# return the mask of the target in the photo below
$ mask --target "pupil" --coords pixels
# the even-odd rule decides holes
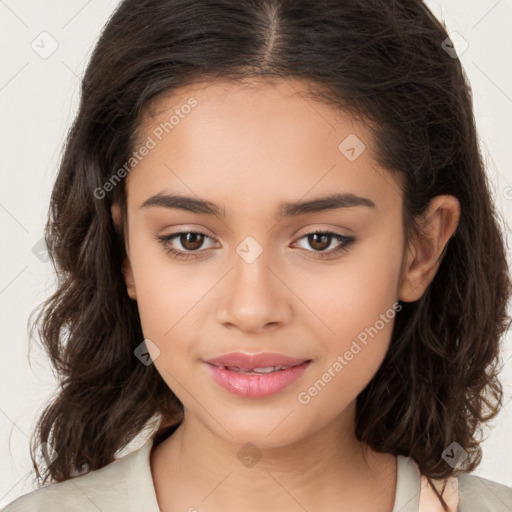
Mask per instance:
[[[204,236],[198,233],[188,233],[186,234],[181,236],[181,242],[183,246],[189,250],[194,250],[200,248],[202,244],[202,237]],[[196,240],[194,244],[194,238],[199,238],[199,242],[197,241]],[[190,238],[192,238],[192,246],[188,245],[190,244]],[[185,238],[185,243],[183,243],[183,238]]]
[[[330,239],[330,235],[326,234],[322,234],[316,233],[309,236],[314,237],[314,240],[312,244],[310,241],[311,247],[312,247],[319,250],[323,250],[327,248],[329,245],[329,243],[325,244],[326,243],[320,243],[320,247],[318,246],[316,238],[317,237],[325,238]]]

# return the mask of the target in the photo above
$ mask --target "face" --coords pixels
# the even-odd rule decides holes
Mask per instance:
[[[389,347],[400,288],[400,271],[404,250],[401,192],[395,179],[374,161],[369,131],[346,114],[306,97],[299,81],[280,81],[273,83],[230,84],[213,82],[175,91],[155,104],[154,117],[146,117],[140,137],[140,160],[127,177],[127,257],[125,270],[130,296],[138,302],[143,331],[157,370],[185,407],[185,421],[195,421],[226,441],[243,444],[249,440],[263,448],[289,444],[316,433],[329,424],[346,421],[346,413],[377,370]],[[248,353],[275,352],[310,362],[301,376],[278,391],[265,396],[243,396],[227,390],[212,379],[206,360],[235,351]],[[165,196],[173,194],[199,199],[217,207],[216,214],[182,209]],[[307,203],[336,194],[349,194],[360,199],[327,207],[327,201],[312,208],[285,209],[284,204]]]

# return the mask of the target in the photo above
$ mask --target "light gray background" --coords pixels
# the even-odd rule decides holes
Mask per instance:
[[[77,106],[80,78],[101,29],[119,0],[0,0],[0,110],[1,114],[0,209],[1,251],[0,286],[1,337],[0,458],[0,507],[35,488],[28,448],[28,439],[37,416],[42,411],[45,401],[56,391],[55,380],[43,355],[34,347],[29,366],[27,324],[30,312],[49,294],[53,286],[52,266],[33,254],[33,248],[42,238],[49,198],[63,142]],[[511,130],[512,106],[512,32],[510,26],[512,15],[512,0],[427,0],[428,4],[438,18],[445,20],[449,32],[457,31],[467,43],[467,50],[460,38],[454,37],[456,47],[473,89],[476,120],[496,205],[508,230],[512,213]],[[508,361],[502,374],[507,404],[494,422],[483,445],[484,459],[475,474],[512,486],[512,338],[507,335],[502,356]],[[51,49],[49,36],[39,36],[45,30],[59,43],[56,52],[44,59],[30,47],[45,37],[45,51]]]

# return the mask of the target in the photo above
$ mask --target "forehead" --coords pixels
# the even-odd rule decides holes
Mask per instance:
[[[323,193],[346,192],[380,198],[380,202],[396,201],[401,198],[397,183],[373,158],[373,143],[368,126],[339,109],[308,97],[308,85],[298,80],[287,79],[270,82],[259,80],[236,82],[212,81],[179,88],[154,100],[147,110],[140,127],[136,150],[146,145],[151,148],[128,175],[128,196],[140,204],[141,200],[164,189],[209,198],[213,196],[229,210],[228,203],[235,204],[237,200],[254,206],[269,202],[281,202],[284,198],[294,200],[307,195],[317,196]]]

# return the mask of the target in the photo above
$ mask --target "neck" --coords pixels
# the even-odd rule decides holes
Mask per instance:
[[[255,443],[236,444],[218,436],[195,418],[186,415],[182,423],[174,433],[153,450],[151,463],[158,500],[162,510],[200,510],[206,505],[209,511],[226,510],[226,506],[244,511],[280,508],[286,510],[339,510],[339,504],[344,503],[343,510],[365,510],[365,505],[371,501],[373,496],[380,507],[372,510],[391,511],[394,499],[396,482],[396,458],[388,454],[379,454],[357,440],[354,433],[355,401],[341,415],[322,429],[289,444],[263,448]]]

